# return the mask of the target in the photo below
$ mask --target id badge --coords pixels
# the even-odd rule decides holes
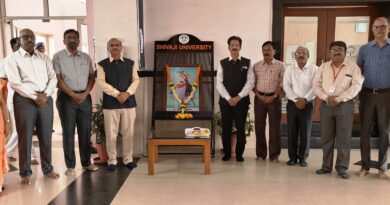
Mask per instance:
[[[330,93],[334,93],[335,91],[335,87],[330,87],[329,90]]]

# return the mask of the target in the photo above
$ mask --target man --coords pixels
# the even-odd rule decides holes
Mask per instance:
[[[378,160],[379,178],[383,179],[387,178],[386,172],[388,164],[387,159],[387,153],[389,145],[390,129],[390,44],[390,40],[388,37],[390,30],[389,20],[383,17],[379,17],[374,21],[372,29],[375,39],[362,47],[359,52],[357,63],[363,71],[363,75],[365,78],[360,96],[361,137],[361,153],[362,163],[361,170],[356,174],[361,177],[366,175],[369,173],[370,165],[370,143],[371,131],[373,127],[373,122],[376,121],[378,126],[379,149]]]
[[[53,171],[53,167],[51,163],[51,145],[53,122],[53,102],[50,96],[54,91],[57,84],[57,80],[49,57],[38,52],[34,52],[35,36],[33,32],[29,29],[24,29],[20,31],[21,47],[18,51],[12,54],[7,60],[6,67],[6,71],[11,87],[15,92],[13,99],[15,116],[16,128],[18,136],[19,164],[19,173],[22,178],[21,184],[30,184],[30,178],[32,174],[31,165],[31,158],[32,136],[34,127],[36,127],[40,150],[41,163],[41,167],[44,174],[49,177],[55,179],[59,179],[59,174]]]
[[[287,107],[288,137],[288,152],[289,158],[288,165],[295,165],[298,160],[301,167],[306,167],[307,165],[306,159],[307,159],[309,152],[311,132],[312,125],[313,103],[315,96],[312,90],[312,84],[315,73],[318,69],[316,65],[308,63],[309,53],[307,48],[300,46],[296,49],[295,55],[296,63],[295,63],[287,68],[284,74],[283,83],[283,88],[288,99]]]
[[[20,42],[20,40],[17,36],[16,38],[12,38],[10,41],[11,48],[13,52],[15,52],[19,49],[21,45]]]
[[[45,54],[46,48],[45,49],[45,44],[42,42],[40,42],[35,45],[35,50],[38,50],[40,53]]]
[[[13,98],[14,92],[10,86],[10,82],[7,85],[7,106],[9,113],[11,122],[13,126],[12,127],[12,132],[10,136],[7,141],[7,155],[10,161],[13,162],[17,160],[14,156],[16,149],[18,145],[18,137],[17,132],[15,126],[15,120],[13,106]],[[16,52],[20,47],[20,39],[18,38],[13,38],[10,40],[10,44],[13,52]],[[39,165],[34,148],[32,146],[31,153],[31,164],[34,165]],[[5,72],[5,68],[3,67],[1,68],[0,69],[0,78],[7,79],[7,76]],[[4,59],[4,65],[5,63],[5,59]]]
[[[331,61],[323,63],[316,74],[313,81],[313,88],[314,92],[322,101],[320,111],[321,134],[323,149],[323,159],[322,168],[316,171],[317,174],[325,174],[331,172],[333,165],[333,155],[335,144],[337,148],[337,158],[335,168],[339,176],[344,179],[348,179],[349,177],[347,170],[349,166],[351,140],[354,112],[353,98],[359,93],[364,79],[359,68],[356,64],[345,59],[346,51],[346,44],[341,41],[335,41],[330,44]]]
[[[56,53],[53,57],[53,66],[57,75],[58,83],[57,107],[61,121],[63,137],[63,145],[65,161],[67,169],[64,175],[75,175],[74,169],[76,164],[76,160],[74,147],[75,129],[77,127],[80,158],[82,168],[91,171],[96,171],[98,168],[92,164],[90,159],[91,155],[90,149],[91,127],[92,103],[90,94],[95,82],[95,76],[92,61],[88,54],[78,50],[79,43],[80,43],[78,30],[69,29],[64,32],[64,42],[66,48]]]
[[[249,59],[240,56],[240,52],[242,43],[242,39],[237,36],[230,36],[227,42],[230,53],[229,57],[221,60],[217,72],[217,83],[216,87],[220,95],[219,103],[222,121],[222,141],[224,153],[222,160],[227,162],[231,157],[231,140],[232,126],[233,120],[237,130],[236,159],[239,163],[244,161],[243,155],[246,143],[245,128],[245,124],[250,102],[249,95],[250,92],[253,87],[254,79],[252,67]]]
[[[122,42],[116,38],[113,38],[108,41],[107,46],[110,56],[110,57],[103,60],[98,63],[97,76],[97,82],[103,91],[103,105],[104,121],[106,137],[106,146],[109,158],[108,161],[108,171],[115,171],[117,162],[117,152],[116,148],[117,136],[120,136],[122,140],[123,154],[123,162],[129,170],[137,167],[132,158],[133,150],[133,140],[134,126],[136,114],[136,102],[135,95],[139,82],[137,68],[134,68],[134,61],[121,56],[122,48]]]
[[[278,158],[281,152],[281,134],[280,130],[281,114],[281,101],[283,93],[283,77],[285,69],[283,62],[274,59],[274,57],[276,50],[273,42],[269,41],[262,44],[262,52],[264,59],[256,63],[253,68],[255,75],[255,87],[252,89],[255,94],[255,123],[256,145],[256,153],[257,157],[256,160],[265,160],[267,156],[267,148],[265,131],[267,114],[269,119],[269,158],[272,162],[277,163],[279,162]]]

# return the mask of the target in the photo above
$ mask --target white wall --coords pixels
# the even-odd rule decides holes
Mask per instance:
[[[214,41],[215,45],[214,55],[215,59],[214,65],[217,66],[218,61],[228,55],[227,44],[227,38],[232,35],[239,35],[243,40],[241,55],[256,61],[261,58],[261,44],[266,41],[271,39],[272,0],[200,0],[195,1],[191,0],[154,0],[152,1],[144,1],[145,33],[146,69],[153,69],[153,63],[154,41],[159,40],[167,40],[174,35],[180,33],[189,33],[195,35],[201,40]]]
[[[197,36],[200,40],[209,41],[214,41],[215,46],[214,53],[214,67],[217,68],[219,60],[229,55],[227,43],[227,38],[234,34],[240,36],[243,40],[241,55],[251,59],[253,63],[262,59],[261,50],[261,46],[264,41],[271,40],[272,28],[272,1],[270,0],[208,0],[151,0],[149,1],[144,1],[145,35],[146,69],[153,70],[154,54],[154,41],[159,40],[167,40],[174,35],[180,33],[188,33]],[[247,147],[255,147],[255,138],[253,134],[248,140]],[[218,101],[218,92],[215,92],[215,108],[219,110]],[[148,102],[148,109],[151,109],[151,96]],[[150,81],[149,87],[153,86]]]

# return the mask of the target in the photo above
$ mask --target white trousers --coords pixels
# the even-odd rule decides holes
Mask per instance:
[[[132,157],[133,153],[133,143],[134,125],[136,116],[136,112],[135,108],[127,108],[123,109],[103,109],[106,138],[106,144],[107,152],[109,157],[108,162],[109,166],[111,164],[117,165],[117,138],[119,137],[121,138],[123,154],[123,162],[125,165],[133,161]]]

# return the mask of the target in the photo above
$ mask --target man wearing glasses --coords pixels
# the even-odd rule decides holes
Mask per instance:
[[[389,19],[384,17],[380,17],[374,20],[372,29],[375,39],[360,48],[357,63],[360,67],[365,78],[362,91],[360,95],[361,138],[361,151],[362,165],[361,170],[356,174],[361,177],[366,175],[369,173],[370,165],[370,139],[374,121],[377,122],[379,145],[378,164],[379,174],[379,178],[383,179],[387,178],[386,172],[387,168],[387,153],[389,145],[390,129],[390,44],[390,40],[388,37],[390,30],[389,23]]]
[[[18,136],[19,165],[21,180],[21,184],[31,184],[30,179],[32,174],[31,165],[31,158],[32,138],[34,127],[36,127],[40,150],[41,166],[43,173],[50,178],[58,179],[59,175],[53,169],[51,162],[51,150],[53,119],[53,101],[51,97],[57,85],[57,79],[51,61],[47,55],[34,51],[35,41],[35,34],[29,29],[24,29],[20,31],[21,46],[19,50],[11,55],[7,60],[6,67],[6,73],[11,87],[15,92],[13,97],[16,128]]]
[[[364,79],[358,66],[354,63],[345,59],[346,53],[346,44],[341,41],[335,41],[330,44],[331,57],[331,61],[323,63],[315,75],[313,82],[313,91],[322,101],[320,109],[321,115],[320,119],[321,125],[321,136],[323,148],[323,161],[321,169],[316,171],[317,174],[322,174],[331,173],[333,166],[333,155],[335,144],[337,148],[337,158],[335,168],[339,176],[344,179],[348,179],[349,177],[347,170],[349,166],[352,131],[354,112],[353,98],[359,93]]]

